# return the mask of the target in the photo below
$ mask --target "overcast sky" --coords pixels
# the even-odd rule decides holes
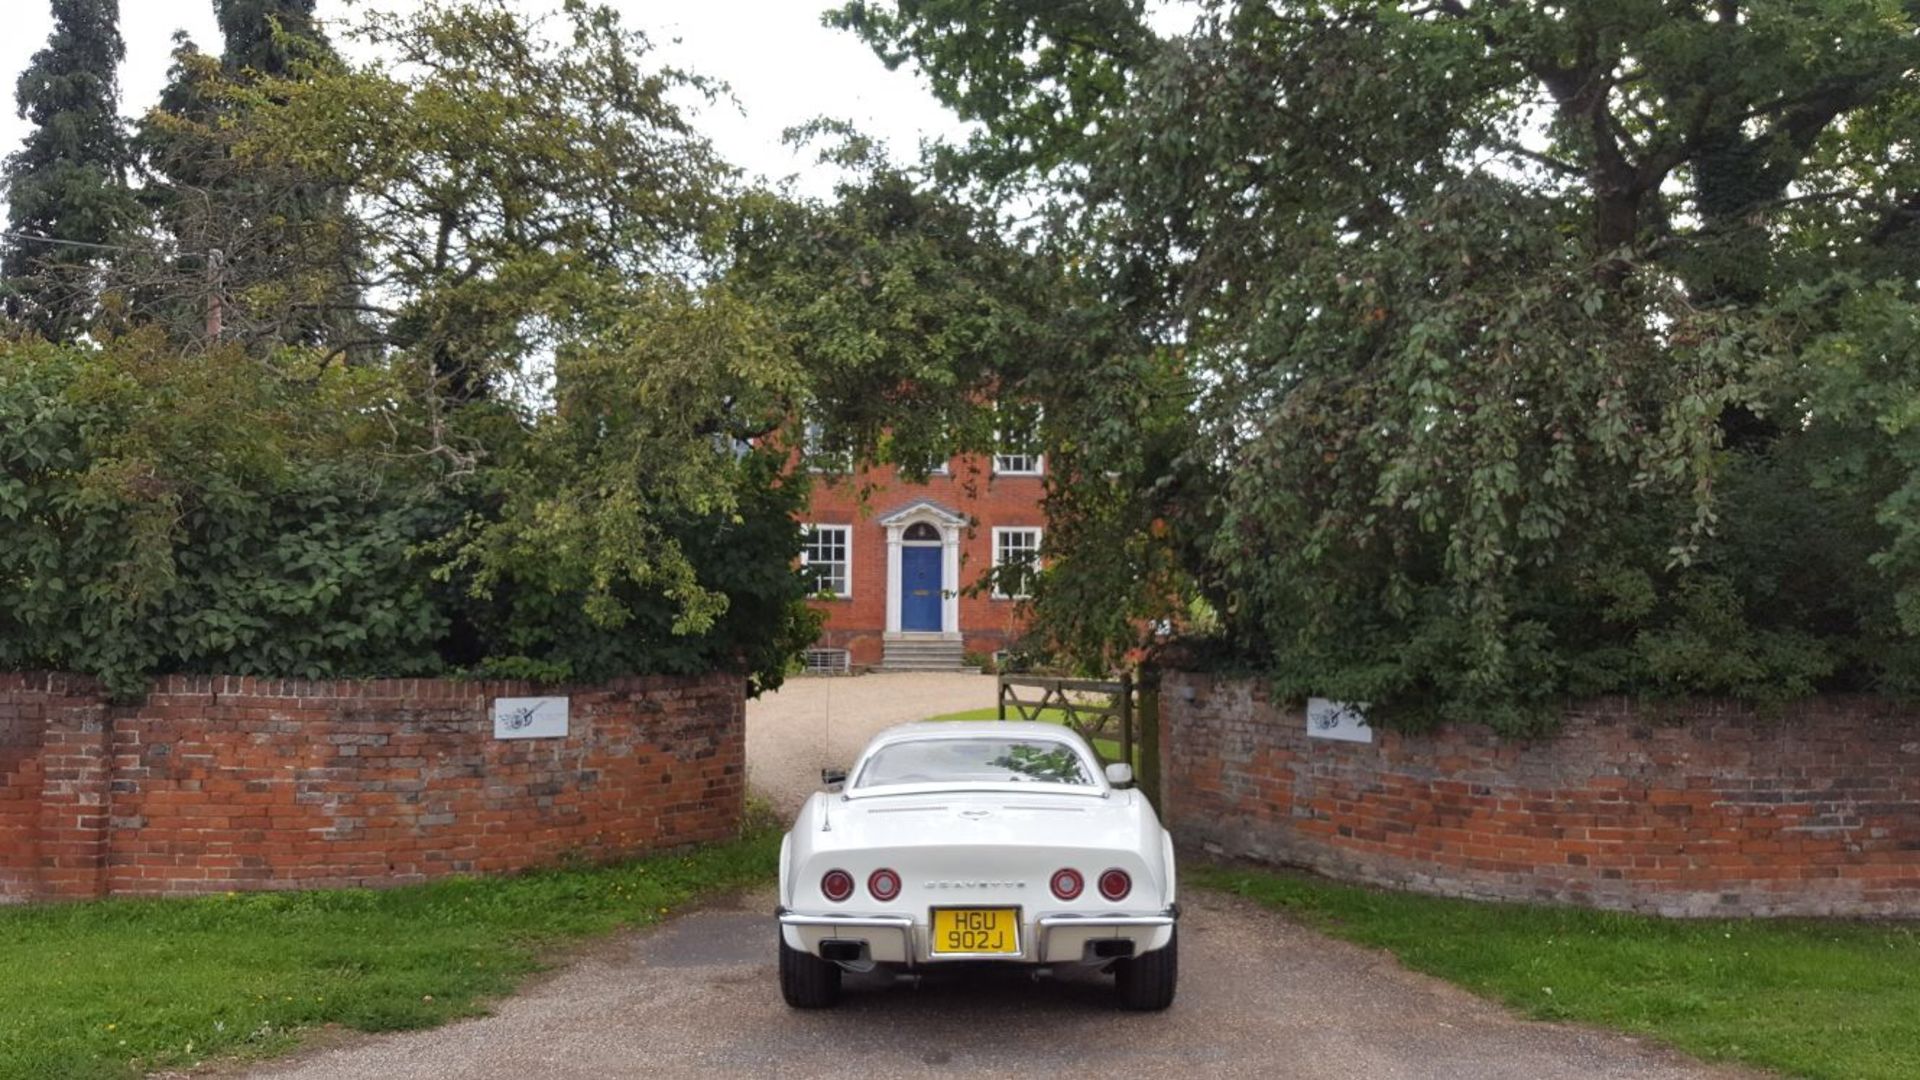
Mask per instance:
[[[962,125],[935,102],[917,77],[907,71],[890,72],[852,35],[822,27],[819,17],[831,0],[610,0],[630,25],[650,34],[665,61],[729,83],[745,115],[719,105],[704,111],[700,125],[724,156],[750,172],[774,178],[799,173],[804,192],[828,195],[833,176],[780,143],[783,129],[820,115],[852,120],[861,130],[887,140],[898,158],[911,159],[921,138],[958,135]],[[129,54],[121,73],[122,113],[135,118],[152,106],[165,81],[173,32],[184,29],[208,52],[221,48],[210,0],[121,0],[121,26]],[[51,26],[47,0],[4,0],[10,26],[0,42],[0,87],[7,103],[0,121],[0,148],[11,154],[27,131],[12,102],[12,87],[33,53],[44,46]],[[348,0],[320,0],[319,13],[330,22],[354,17]],[[530,12],[556,9],[560,0],[516,0]],[[405,8],[412,0],[383,0],[381,7]]]

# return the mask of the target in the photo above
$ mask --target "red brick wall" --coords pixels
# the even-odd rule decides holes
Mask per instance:
[[[106,778],[105,705],[89,681],[60,675],[0,673],[0,855],[0,902],[40,895],[93,895],[98,891],[105,862],[105,804],[109,788]]]
[[[1415,736],[1376,730],[1373,745],[1309,739],[1301,707],[1274,708],[1259,683],[1172,674],[1162,689],[1164,812],[1178,838],[1216,851],[1311,868],[1337,877],[1470,898],[1564,902],[1675,915],[1920,915],[1920,714],[1877,699],[1824,699],[1768,717],[1721,701],[1645,707],[1614,698],[1572,708],[1559,735],[1543,740],[1504,740],[1479,727],[1453,727]]]
[[[817,474],[805,524],[852,525],[853,554],[851,598],[811,602],[829,616],[820,644],[824,647],[849,650],[851,664],[871,666],[881,662],[887,617],[887,532],[878,519],[924,498],[970,518],[974,526],[961,535],[961,588],[975,584],[992,566],[992,527],[1045,527],[1043,476],[991,476],[985,459],[959,458],[950,463],[951,475],[930,477],[923,485],[900,482],[892,466],[878,467],[847,479]],[[959,620],[966,650],[988,653],[1007,647],[1021,632],[1015,601],[997,600],[984,592],[959,598]]]
[[[43,705],[48,695],[44,685],[29,691],[26,677],[0,674],[0,898],[24,895],[32,890],[39,859],[38,836],[40,806]]]
[[[317,682],[208,677],[164,679],[139,705],[108,707],[86,682],[59,676],[0,676],[0,899],[172,894],[230,890],[402,884],[450,874],[507,871],[574,858],[599,860],[732,835],[739,826],[744,800],[744,685],[736,676],[637,678],[599,686],[543,691],[521,684],[412,680]],[[496,740],[492,733],[491,698],[546,693],[570,696],[570,735],[559,739]]]

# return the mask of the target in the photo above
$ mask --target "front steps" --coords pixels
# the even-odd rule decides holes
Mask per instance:
[[[977,670],[967,666],[964,661],[964,647],[961,641],[929,636],[890,638],[885,641],[882,662],[876,670],[882,672],[968,672]]]

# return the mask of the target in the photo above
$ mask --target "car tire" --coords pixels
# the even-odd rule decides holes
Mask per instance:
[[[783,929],[776,927],[779,943],[779,976],[783,997],[790,1007],[805,1009],[827,1008],[836,1004],[841,993],[842,969],[837,965],[786,945]]]
[[[1167,946],[1132,959],[1120,961],[1115,965],[1116,989],[1123,1008],[1133,1011],[1160,1011],[1169,1007],[1175,996],[1178,973],[1178,941],[1176,928]]]

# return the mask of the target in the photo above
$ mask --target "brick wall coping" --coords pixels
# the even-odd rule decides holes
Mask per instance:
[[[182,695],[230,694],[264,698],[342,698],[458,701],[475,697],[564,695],[583,693],[649,692],[716,680],[733,681],[741,678],[728,672],[691,675],[624,676],[602,682],[550,684],[521,680],[430,678],[300,679],[222,675],[161,675],[150,681],[149,695]],[[32,672],[0,672],[0,691],[27,690],[76,696],[104,694],[103,685],[93,676],[36,670]]]

